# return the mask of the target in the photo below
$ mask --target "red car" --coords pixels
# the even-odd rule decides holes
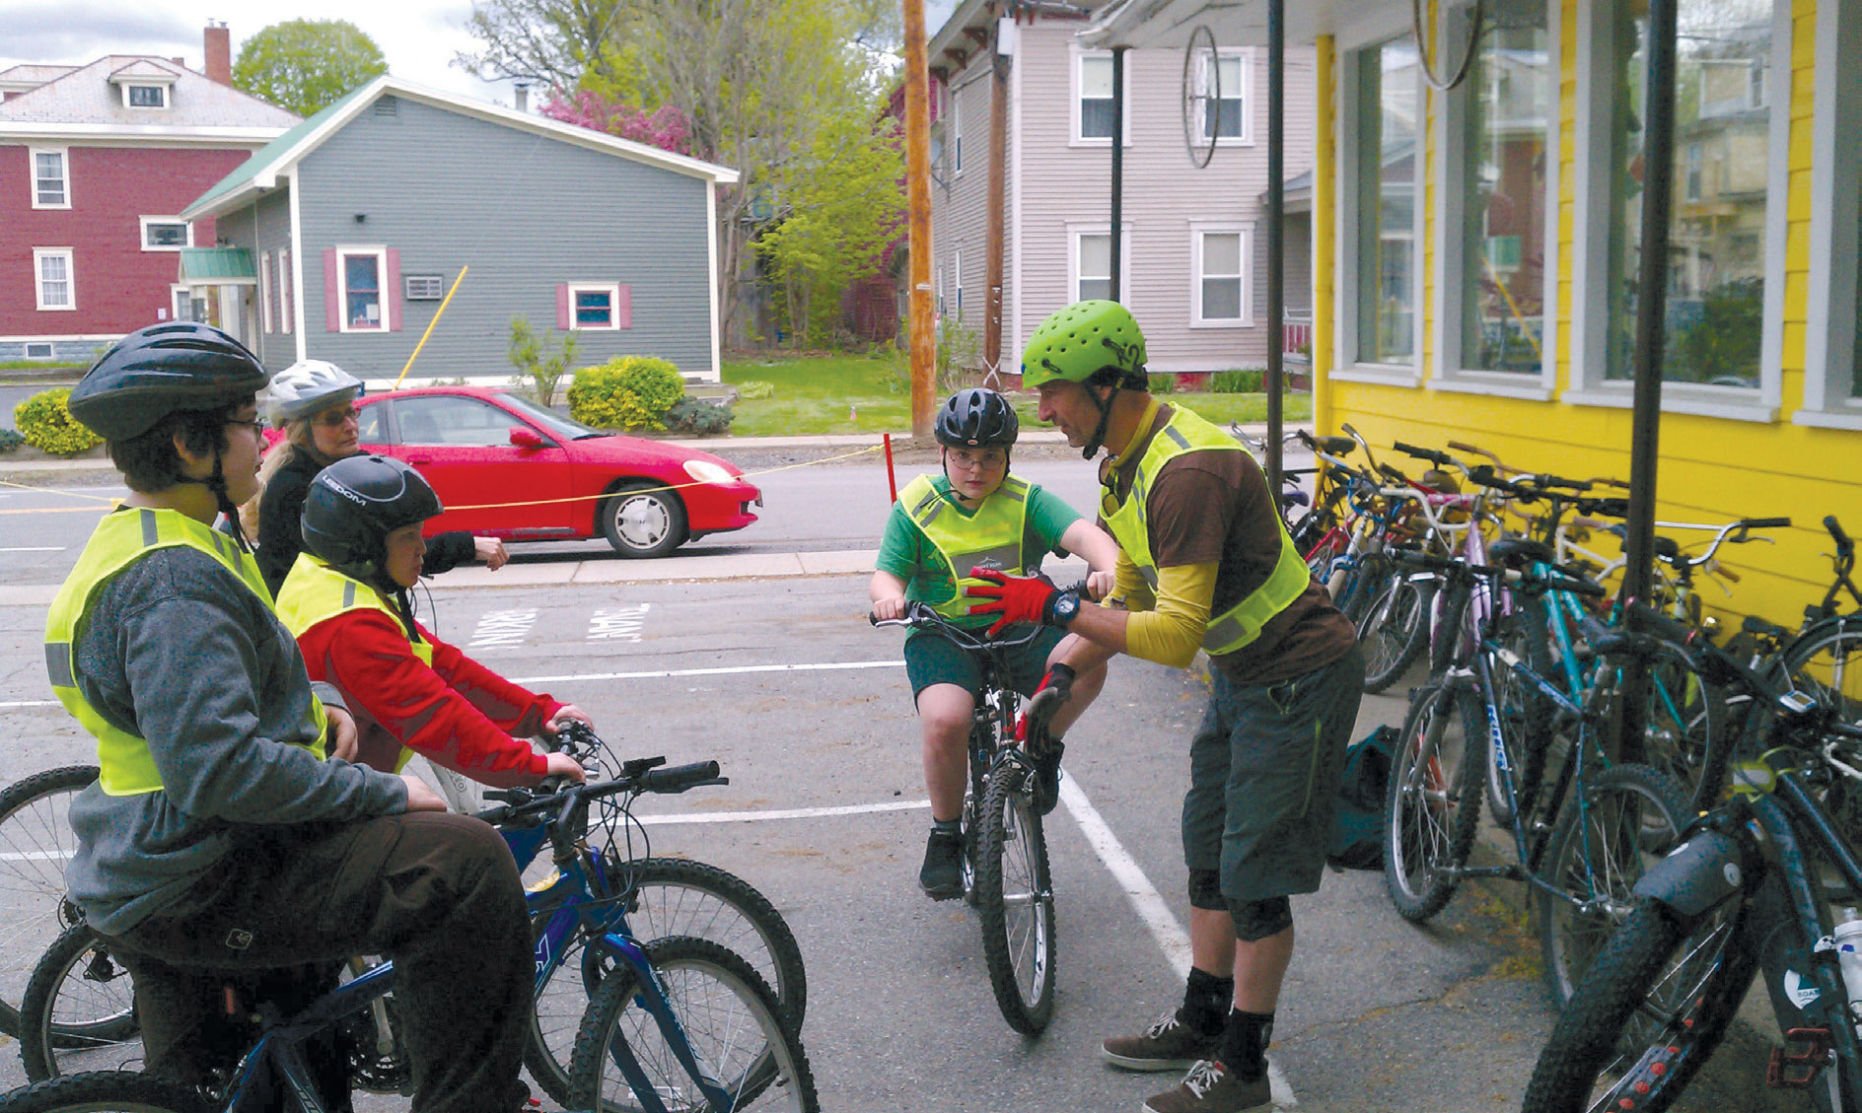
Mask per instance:
[[[742,470],[711,453],[595,430],[516,395],[499,390],[459,386],[396,391],[360,398],[360,440],[363,450],[405,460],[427,477],[448,510],[428,524],[428,533],[457,530],[515,541],[572,540],[604,536],[623,557],[656,557],[707,534],[742,529],[758,519],[751,507],[763,504],[760,489],[742,478]]]

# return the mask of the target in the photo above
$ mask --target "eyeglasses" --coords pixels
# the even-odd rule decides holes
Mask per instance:
[[[1007,455],[999,453],[973,454],[961,451],[951,451],[948,456],[949,463],[953,466],[966,470],[986,471],[1002,468],[1008,464]]]
[[[262,416],[254,419],[227,419],[226,424],[244,426],[249,427],[254,433],[262,436],[267,424]]]
[[[359,422],[360,410],[354,406],[341,410],[333,410],[318,415],[312,419],[313,424],[327,428],[334,428],[339,427],[349,422]]]

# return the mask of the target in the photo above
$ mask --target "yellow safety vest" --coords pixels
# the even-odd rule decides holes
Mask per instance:
[[[949,566],[957,590],[951,599],[931,605],[942,616],[956,620],[969,618],[969,609],[980,601],[965,594],[967,587],[989,582],[969,576],[970,569],[978,567],[1022,575],[1027,564],[1022,548],[1025,535],[1029,484],[1011,475],[973,514],[966,515],[936,489],[931,476],[922,475],[912,480],[899,494],[900,504]]]
[[[374,609],[389,615],[398,626],[402,626],[402,617],[375,588],[346,575],[306,552],[300,553],[280,589],[276,606],[280,619],[295,637],[300,637],[312,627],[327,619],[356,608]],[[410,637],[410,645],[415,656],[430,668],[434,652],[432,643]],[[415,755],[415,751],[402,746],[394,770],[401,771]]]
[[[76,682],[75,641],[97,593],[128,565],[163,547],[189,547],[216,559],[257,597],[270,605],[271,597],[253,557],[227,536],[176,510],[126,507],[104,517],[55,598],[48,616],[45,640],[46,662],[54,693],[69,712],[97,739],[101,786],[111,796],[130,796],[158,792],[164,787],[145,738],[112,724],[84,698]],[[321,760],[325,755],[326,719],[321,701],[310,700],[314,743],[301,746]]]
[[[1146,506],[1149,484],[1170,460],[1195,451],[1245,451],[1233,437],[1186,409],[1178,406],[1166,426],[1155,434],[1138,464],[1132,488],[1126,498],[1106,519],[1110,532],[1153,591],[1158,587],[1158,572],[1150,546]],[[1234,652],[1256,640],[1265,624],[1300,597],[1310,582],[1310,572],[1283,524],[1276,515],[1281,544],[1279,559],[1266,581],[1226,611],[1209,616],[1201,647],[1214,656]]]

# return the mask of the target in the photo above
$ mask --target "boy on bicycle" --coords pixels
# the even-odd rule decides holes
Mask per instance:
[[[582,710],[512,684],[441,640],[415,620],[408,592],[421,576],[426,547],[421,525],[444,510],[431,486],[408,463],[380,456],[358,455],[335,462],[317,473],[302,504],[301,531],[306,550],[298,555],[277,596],[278,616],[297,638],[311,678],[334,686],[358,721],[357,761],[377,769],[400,771],[416,752],[473,780],[498,787],[533,783],[551,775],[583,780],[583,768],[568,754],[541,754],[511,735],[554,734],[566,721],[593,722]]]
[[[415,1111],[512,1113],[524,1093],[518,1074],[530,1005],[532,967],[524,896],[512,857],[497,832],[475,819],[445,814],[442,800],[422,783],[324,756],[329,747],[352,753],[355,728],[333,693],[313,691],[295,641],[277,619],[253,555],[212,524],[254,495],[261,440],[254,395],[270,376],[235,339],[206,325],[167,322],[130,334],[103,355],[70,396],[72,415],[103,437],[132,494],[100,523],[51,607],[46,638],[48,672],[59,700],[98,741],[100,779],[73,802],[68,816],[79,844],[66,872],[71,896],[134,978],[148,1069],[203,1085],[216,1063],[200,1046],[220,1009],[223,972],[258,972],[370,953],[388,953],[400,969],[395,993],[413,1069]]]
[[[964,587],[989,582],[973,573],[1038,573],[1042,557],[1050,551],[1076,552],[1088,560],[1088,591],[1096,597],[1110,587],[1118,552],[1111,538],[1057,497],[1009,474],[1010,451],[1018,435],[1018,418],[1004,396],[985,388],[957,391],[938,408],[934,429],[941,448],[942,476],[920,475],[905,486],[891,509],[869,591],[876,618],[903,618],[908,601],[927,603],[952,623],[977,628],[992,626],[990,617],[972,617]],[[981,692],[981,667],[971,654],[931,631],[913,631],[904,645],[905,662],[921,721],[923,765],[933,820],[919,877],[920,887],[935,901],[962,895],[960,827],[972,716]],[[1071,694],[1049,724],[1053,745],[1040,761],[1036,797],[1042,809],[1051,809],[1056,798],[1062,735],[1092,701],[1104,681],[1103,664],[1074,675],[1071,669],[1052,670],[1063,634],[1051,629],[1013,652],[1013,686],[1025,696],[1053,684],[1069,684]],[[1008,629],[1008,638],[1028,632],[1025,627]]]

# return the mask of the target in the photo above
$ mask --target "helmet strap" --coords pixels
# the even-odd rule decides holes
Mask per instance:
[[[1090,385],[1085,386],[1088,395],[1100,411],[1100,416],[1093,432],[1082,449],[1083,458],[1091,460],[1104,445],[1104,438],[1107,431],[1114,401],[1120,388],[1116,381],[1111,384],[1111,393],[1102,401],[1092,390]]]
[[[214,495],[217,512],[235,527],[229,531],[242,552],[251,553],[252,549],[245,536],[244,529],[238,526],[238,508],[230,499],[225,482],[221,449],[215,447],[212,472],[206,479],[199,479],[183,476],[178,482],[205,486]]]

